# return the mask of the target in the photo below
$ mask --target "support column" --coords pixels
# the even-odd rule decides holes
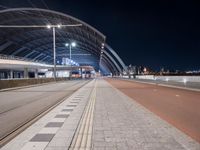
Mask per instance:
[[[81,66],[80,70],[81,74],[81,79],[83,79],[83,71]]]
[[[38,69],[36,69],[35,72],[35,78],[38,79]]]
[[[10,70],[10,79],[13,79],[13,70]]]
[[[24,78],[28,78],[28,68],[24,68]]]

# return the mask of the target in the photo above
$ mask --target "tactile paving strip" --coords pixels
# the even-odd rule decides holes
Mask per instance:
[[[83,87],[81,88],[60,104],[53,109],[48,113],[20,134],[10,142],[3,147],[2,150],[18,149],[19,150],[52,150],[59,149],[64,147],[64,149],[68,149],[78,123],[81,117],[83,111],[87,103],[94,84],[94,80],[90,82]]]

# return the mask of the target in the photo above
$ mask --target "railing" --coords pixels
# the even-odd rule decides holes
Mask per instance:
[[[35,62],[39,63],[46,64],[45,62],[41,61],[37,61],[25,58],[11,55],[8,55],[0,54],[0,59],[13,60],[17,60],[30,62],[37,63]]]

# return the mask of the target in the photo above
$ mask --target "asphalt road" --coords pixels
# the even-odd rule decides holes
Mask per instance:
[[[197,141],[200,142],[200,92],[180,89],[171,88],[148,84],[135,82],[133,81],[113,79],[106,79],[108,82],[121,91],[154,113],[171,124],[185,133]]]
[[[73,81],[68,81],[64,82],[52,83],[45,85],[33,87],[14,90],[4,92],[0,92],[0,139],[5,136],[5,135],[11,131],[16,128],[24,122],[32,118],[33,118],[41,112],[45,110],[59,101],[65,97],[69,96],[73,93],[79,88],[83,85],[89,81],[79,80],[75,80]]]

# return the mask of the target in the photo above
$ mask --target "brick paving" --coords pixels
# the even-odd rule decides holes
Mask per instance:
[[[95,99],[94,112],[93,124],[90,124],[90,127],[93,127],[92,138],[91,142],[93,147],[80,147],[76,149],[108,150],[200,150],[200,144],[192,139],[151,112],[113,87],[107,81],[99,79],[101,80],[97,80],[96,93],[93,98]],[[75,149],[70,147],[81,117],[88,103],[92,89],[94,88],[94,83],[93,81],[82,88],[75,93],[54,109],[23,132],[2,148],[2,150],[13,150],[17,149],[26,150],[60,150]]]
[[[93,134],[92,141],[94,150],[102,150],[106,149],[119,150],[179,150],[200,150],[200,144],[195,141],[186,135],[152,113],[139,104],[134,101],[114,88],[104,80],[99,80],[97,87],[97,95],[94,115]]]

